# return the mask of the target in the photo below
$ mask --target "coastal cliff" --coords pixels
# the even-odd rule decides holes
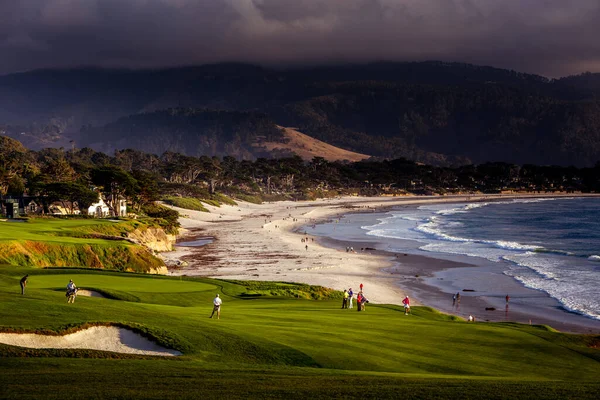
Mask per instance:
[[[10,223],[13,232],[9,240],[0,241],[0,264],[42,267],[78,267],[158,274],[166,274],[167,270],[163,261],[157,256],[158,252],[171,250],[175,240],[175,235],[168,234],[160,227],[137,221],[125,221],[121,222],[77,220],[34,219],[24,223]]]
[[[174,243],[176,242],[176,235],[168,234],[161,228],[153,227],[149,227],[146,229],[137,229],[128,233],[127,238],[133,242],[142,245],[155,252],[159,252],[172,251]]]

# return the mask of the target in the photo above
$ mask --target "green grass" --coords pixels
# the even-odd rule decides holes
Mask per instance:
[[[213,199],[217,201],[221,204],[231,205],[232,206],[236,206],[237,204],[234,200],[227,196],[223,194],[219,193],[216,193],[212,195]]]
[[[162,199],[167,204],[181,208],[198,211],[209,212],[209,210],[205,207],[203,203],[213,206],[219,207],[223,204],[225,204],[234,206],[238,204],[230,198],[222,194],[216,193],[207,198],[182,197],[174,196],[167,196]]]
[[[288,283],[244,282],[164,277],[85,270],[42,270],[1,267],[0,272],[0,330],[61,332],[82,325],[115,323],[132,327],[183,352],[183,357],[166,360],[78,350],[25,350],[0,344],[0,398],[63,398],[65,388],[86,398],[335,398],[341,397],[382,398],[595,398],[599,390],[600,362],[599,337],[562,334],[542,327],[513,324],[470,324],[426,307],[414,307],[413,315],[406,316],[398,306],[368,304],[365,313],[340,309],[339,293],[316,287]],[[70,278],[80,287],[101,290],[113,299],[79,297],[74,305],[65,304],[63,289]],[[214,294],[219,293],[224,300],[221,320],[208,319]],[[20,295],[18,280],[25,273],[31,273],[25,297]]]
[[[262,204],[262,200],[259,196],[251,195],[240,193],[239,193],[235,195],[235,198],[239,199],[239,200],[255,204]]]
[[[85,266],[95,268],[106,268],[124,271],[130,270],[142,271],[163,266],[162,262],[141,246],[119,239],[127,236],[130,231],[148,229],[149,224],[138,221],[117,221],[89,219],[32,218],[24,222],[14,222],[8,221],[0,222],[0,263],[23,266]]]
[[[168,196],[164,198],[163,197],[163,201],[168,204],[173,206],[190,210],[200,211],[205,212],[210,212],[204,206],[201,201],[195,198],[185,197]]]

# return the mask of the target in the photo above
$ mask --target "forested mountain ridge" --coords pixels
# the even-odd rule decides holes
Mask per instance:
[[[554,80],[535,75],[458,63],[424,62],[420,63],[386,63],[289,69],[273,69],[235,63],[160,70],[108,70],[89,68],[56,71],[44,70],[0,77],[0,133],[19,139],[29,147],[68,146],[71,139],[80,147],[93,144],[95,148],[109,151],[117,147],[132,147],[159,153],[165,150],[184,151],[189,155],[232,155],[241,159],[282,155],[258,153],[250,144],[252,136],[270,135],[271,125],[292,126],[311,136],[344,149],[383,158],[404,158],[441,165],[455,165],[490,161],[589,166],[600,160],[600,74],[586,74]],[[260,115],[270,122],[221,129],[205,122],[188,123],[183,135],[179,123],[156,117],[170,109],[196,109],[195,113],[224,111]],[[132,123],[142,126],[132,130],[124,126]],[[121,141],[116,144],[107,139],[116,137]],[[151,146],[152,142],[173,147]],[[149,140],[139,141],[147,133]]]
[[[218,156],[231,156],[241,159],[251,159],[261,156],[269,156],[267,151],[262,152],[254,146],[259,138],[266,141],[278,142],[283,140],[283,134],[280,128],[264,114],[255,112],[245,112],[199,109],[183,109],[179,108],[137,114],[122,118],[103,127],[83,129],[81,145],[101,149],[108,153],[124,148],[132,148],[155,154],[161,154],[167,151],[199,157],[203,155]]]

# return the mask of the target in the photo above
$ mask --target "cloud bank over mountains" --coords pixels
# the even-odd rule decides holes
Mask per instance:
[[[0,0],[0,74],[39,68],[89,65],[119,67],[161,67],[231,61],[238,61],[274,65],[298,65],[345,62],[444,60],[483,64],[552,76],[559,76],[588,71],[600,72],[600,2],[594,0],[232,0]]]

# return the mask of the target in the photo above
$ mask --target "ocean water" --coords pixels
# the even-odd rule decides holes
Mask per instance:
[[[596,319],[600,319],[600,199],[593,198],[527,199],[485,203],[435,204],[403,209],[378,215],[375,222],[361,226],[367,235],[391,239],[403,239],[418,242],[418,252],[427,252],[430,256],[450,254],[484,259],[496,263],[504,274],[512,277],[528,287],[543,291],[559,301],[565,309]]]

